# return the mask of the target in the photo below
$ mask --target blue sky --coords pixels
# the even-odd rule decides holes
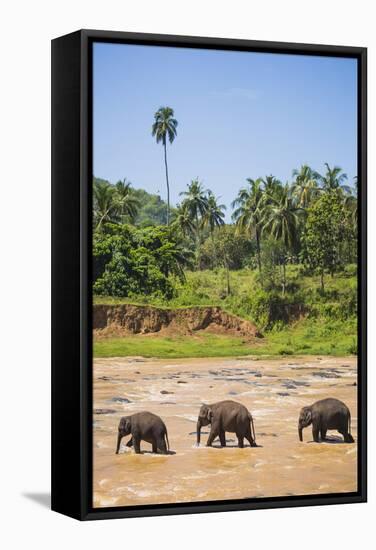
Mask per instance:
[[[249,177],[254,178],[272,174],[283,181],[290,180],[292,169],[306,163],[320,172],[324,171],[324,162],[341,166],[351,182],[357,171],[357,91],[356,60],[352,59],[156,47],[95,43],[94,51],[94,175],[114,182],[125,177],[138,187],[166,198],[166,189],[162,147],[151,135],[154,112],[161,106],[172,106],[179,123],[177,137],[168,152],[172,204],[179,202],[179,194],[193,178],[197,177],[228,206]]]

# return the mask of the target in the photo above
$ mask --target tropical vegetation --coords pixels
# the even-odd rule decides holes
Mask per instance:
[[[162,107],[155,113],[152,134],[164,150],[167,201],[142,189],[137,189],[125,178],[113,184],[95,177],[93,183],[93,289],[96,301],[127,301],[174,307],[194,305],[220,305],[231,312],[252,320],[270,336],[305,323],[322,328],[334,323],[337,328],[342,322],[348,350],[356,349],[357,288],[356,280],[358,216],[357,209],[357,181],[350,186],[347,176],[340,167],[325,163],[320,171],[305,164],[292,170],[291,180],[284,183],[274,175],[252,175],[239,185],[228,211],[219,198],[198,178],[191,179],[179,193],[180,202],[173,207],[170,203],[170,185],[167,161],[167,143],[172,144],[177,134],[177,121],[172,108]],[[210,281],[211,291],[207,289],[206,281]]]

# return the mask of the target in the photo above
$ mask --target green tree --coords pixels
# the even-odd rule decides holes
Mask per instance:
[[[261,222],[263,215],[264,202],[263,197],[263,180],[259,178],[255,180],[248,178],[247,181],[250,186],[240,189],[237,197],[232,203],[232,208],[235,208],[232,218],[236,223],[239,233],[244,233],[251,237],[255,236],[259,272],[261,272],[261,244],[262,226]]]
[[[341,196],[343,196],[343,192],[347,193],[351,192],[350,187],[344,183],[347,179],[347,176],[339,166],[335,166],[331,169],[328,163],[325,163],[326,171],[324,175],[320,175],[319,173],[315,172],[315,177],[321,184],[324,191],[334,191]]]
[[[299,216],[300,211],[296,206],[289,186],[287,184],[277,191],[276,196],[270,196],[264,210],[264,215],[261,221],[263,227],[263,231],[282,243],[285,249],[285,254],[282,255],[282,267],[283,271],[282,290],[282,295],[284,295],[286,286],[286,264],[288,257],[288,253],[293,251],[297,243],[298,234]]]
[[[181,232],[184,237],[193,237],[196,232],[196,227],[193,219],[190,212],[187,207],[183,206],[179,206],[178,208],[176,217],[172,225],[173,228]]]
[[[214,229],[224,225],[224,219],[226,207],[224,204],[218,204],[218,200],[212,192],[208,189],[207,196],[207,209],[204,215],[203,220],[203,226],[209,228],[211,236],[213,235]]]
[[[269,203],[268,202],[272,196],[275,200],[282,192],[283,186],[280,180],[278,180],[274,175],[270,175],[260,179],[262,183],[264,192],[263,197],[265,203]]]
[[[126,182],[128,180],[124,179],[118,181],[115,185],[115,200],[118,201],[120,213],[121,213],[122,221],[126,220],[128,218],[133,223],[138,213],[140,207],[140,203],[133,191],[131,182]]]
[[[168,277],[175,274],[182,282],[185,278],[184,269],[190,266],[192,253],[186,250],[184,246],[167,226],[152,227],[137,229],[132,226],[123,224],[104,224],[102,230],[94,232],[93,245],[93,266],[94,282],[93,289],[95,294],[125,297],[134,297],[148,295],[159,296],[169,300],[173,295],[174,291],[173,281]]]
[[[337,188],[334,188],[321,196],[308,211],[305,229],[302,239],[303,245],[303,261],[312,269],[316,271],[320,274],[321,284],[321,290],[324,291],[324,278],[325,270],[327,270],[333,275],[338,268],[342,265],[340,250],[348,229],[345,222],[345,208],[343,202],[337,192]]]
[[[349,214],[353,228],[355,234],[357,232],[358,220],[358,178],[354,176],[354,188],[350,188],[348,193],[345,196],[344,202]]]
[[[204,220],[207,214],[209,206],[207,192],[203,187],[203,186],[196,177],[188,186],[188,190],[180,193],[180,196],[184,197],[181,207],[187,212],[195,226],[196,248],[196,264],[199,269],[200,266],[200,257],[201,237],[201,233],[204,226]]]
[[[93,211],[94,227],[99,230],[104,223],[117,223],[120,219],[120,207],[119,203],[116,199],[116,195],[115,188],[109,182],[102,180],[94,180],[93,187]]]
[[[319,193],[319,188],[317,182],[316,173],[307,165],[302,165],[300,170],[294,169],[292,174],[294,179],[292,186],[292,192],[293,196],[296,200],[298,206],[302,208],[307,208],[315,198],[316,199]]]
[[[177,134],[178,121],[174,117],[174,110],[169,107],[160,107],[154,116],[154,122],[152,126],[152,135],[156,138],[156,142],[158,143],[162,142],[164,150],[164,156],[167,192],[167,226],[170,222],[170,191],[167,158],[167,138],[170,144],[172,144]]]
[[[224,224],[226,225],[215,228],[212,235],[208,236],[203,243],[201,249],[201,262],[203,269],[207,269],[211,268],[224,266],[223,258],[221,256],[221,251],[226,248],[227,263],[231,269],[241,269],[250,265],[250,260],[255,256],[255,248],[254,241],[251,241],[248,236],[243,233],[239,234],[235,225]]]
[[[99,231],[104,223],[121,223],[128,220],[133,222],[137,215],[140,204],[131,187],[131,183],[125,180],[119,181],[114,185],[105,180],[94,178],[93,183],[93,208],[94,228]]]

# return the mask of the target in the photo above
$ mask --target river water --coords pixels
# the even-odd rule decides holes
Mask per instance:
[[[300,408],[324,397],[335,397],[345,402],[351,410],[353,438],[357,441],[357,375],[356,358],[305,357],[267,360],[244,358],[224,358],[169,360],[151,360],[139,358],[96,359],[94,365],[94,429],[93,506],[100,507],[215,500],[344,492],[357,491],[357,444],[342,444],[342,437],[336,432],[327,432],[331,442],[313,443],[311,427],[304,429],[304,443],[298,441],[297,420]],[[232,399],[244,404],[253,415],[258,448],[236,448],[236,434],[226,433],[227,448],[220,448],[217,440],[212,448],[205,447],[208,428],[202,428],[201,447],[195,448],[197,414],[202,402],[211,403],[225,399]],[[160,416],[166,422],[172,455],[152,454],[149,443],[141,442],[142,455],[135,455],[133,450],[125,446],[128,437],[124,438],[119,455],[115,454],[118,422],[121,416],[130,414],[146,409]]]

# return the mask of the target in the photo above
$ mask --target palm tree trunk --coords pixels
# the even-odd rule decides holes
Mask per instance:
[[[166,175],[167,193],[167,225],[169,225],[170,219],[170,193],[169,184],[168,171],[167,158],[166,141],[164,141],[164,151],[165,171]]]
[[[284,258],[282,268],[283,268],[283,272],[282,287],[282,296],[286,295],[285,294],[286,282],[286,263]]]
[[[230,296],[231,292],[230,279],[230,273],[229,266],[227,261],[225,261],[226,278],[227,282],[227,296]]]
[[[324,292],[324,271],[322,268],[320,276],[321,284],[321,291]]]
[[[200,255],[201,251],[200,252],[201,244],[201,239],[199,225],[199,220],[197,210],[196,212],[196,261],[197,269],[200,270],[201,268],[201,259]]]
[[[261,254],[260,241],[260,237],[259,230],[260,229],[256,228],[256,245],[257,251],[258,265],[259,271],[261,274]]]

